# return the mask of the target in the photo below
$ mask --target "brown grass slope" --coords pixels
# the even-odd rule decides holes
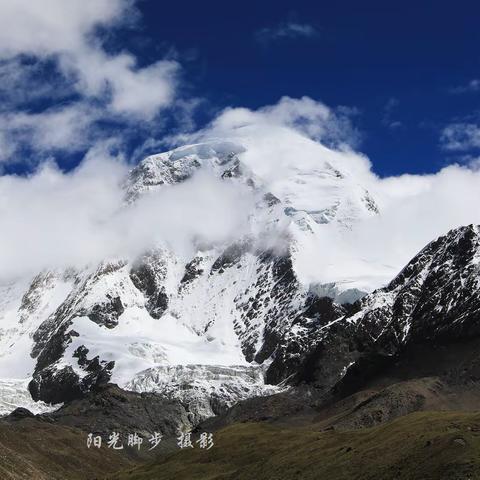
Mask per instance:
[[[111,480],[265,480],[290,480],[294,479],[311,480],[441,480],[480,479],[480,414],[474,413],[439,412],[417,412],[375,427],[352,431],[318,430],[318,426],[295,428],[286,428],[264,423],[246,423],[229,426],[215,434],[215,446],[209,451],[197,449],[178,452],[160,460],[110,476]]]
[[[104,448],[100,450],[86,447],[86,434],[76,429],[52,424],[31,418],[12,423],[0,422],[0,480],[81,480],[97,478],[133,464],[128,457]]]

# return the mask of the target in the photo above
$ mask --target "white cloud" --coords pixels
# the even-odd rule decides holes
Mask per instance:
[[[326,185],[317,188],[315,176],[326,160],[349,176],[349,189],[357,185],[367,188],[380,207],[380,215],[362,219],[350,229],[339,232],[328,226],[320,226],[322,233],[306,251],[303,274],[305,279],[327,282],[378,275],[376,280],[367,282],[364,287],[377,287],[394,276],[413,256],[429,242],[452,228],[472,223],[480,224],[480,168],[473,161],[467,166],[452,165],[430,175],[403,175],[396,177],[380,178],[374,173],[369,159],[347,147],[333,149],[324,147],[322,135],[336,128],[337,121],[334,114],[324,105],[307,98],[299,99],[284,98],[278,104],[253,111],[248,109],[227,109],[207,128],[191,136],[182,137],[182,141],[200,141],[213,138],[231,139],[247,146],[247,151],[242,154],[242,159],[254,173],[262,178],[273,193],[292,199],[298,205],[312,210],[332,201],[337,192]]]
[[[321,227],[322,234],[303,253],[302,276],[308,280],[321,283],[338,282],[349,287],[356,287],[367,291],[384,286],[422,249],[430,242],[454,228],[470,224],[480,225],[480,213],[477,207],[480,203],[480,170],[455,165],[443,169],[436,174],[424,176],[414,175],[406,175],[381,179],[371,182],[368,188],[380,208],[380,214],[362,220],[354,224],[351,229],[340,231],[325,225]]]
[[[454,123],[447,126],[443,129],[441,136],[441,144],[446,150],[457,151],[464,151],[472,149],[480,149],[480,125],[473,123],[465,123],[461,122],[459,123]]]
[[[99,26],[113,26],[124,21],[125,16],[130,13],[131,3],[124,0],[74,0],[67,3],[61,0],[47,0],[47,2],[35,2],[36,7],[32,9],[32,2],[25,1],[13,2],[16,7],[7,9],[9,14],[5,15],[0,9],[1,26],[20,17],[24,19],[20,24],[4,32],[2,38],[5,52],[30,53],[40,56],[55,55],[59,57],[61,66],[78,77],[77,85],[81,92],[87,95],[102,96],[106,90],[110,90],[112,107],[114,111],[150,118],[161,108],[171,104],[176,84],[175,75],[180,67],[176,62],[161,60],[142,68],[137,67],[135,57],[125,52],[115,55],[108,55],[94,37],[95,28]],[[19,35],[24,41],[18,40]]]
[[[170,105],[173,100],[176,84],[176,75],[179,69],[178,63],[174,61],[162,60],[143,68],[137,68],[135,59],[132,55],[125,53],[111,56],[99,49],[86,48],[61,57],[61,64],[66,71],[78,76],[77,88],[86,96],[101,97],[108,94],[111,98],[110,108],[116,113],[134,115],[141,119],[152,119],[160,108]]]
[[[360,134],[352,125],[350,120],[351,110],[344,108],[340,108],[335,111],[324,104],[305,96],[299,99],[288,97],[282,97],[277,104],[263,107],[256,110],[252,110],[245,108],[227,108],[222,112],[203,130],[195,133],[173,138],[173,142],[190,141],[195,138],[201,138],[207,136],[228,136],[237,133],[241,136],[243,127],[255,126],[255,128],[286,127],[301,133],[310,138],[320,141],[325,144],[329,144],[342,147],[354,146],[358,143]]]
[[[480,170],[472,163],[469,167],[453,165],[431,175],[403,175],[398,177],[380,178],[373,172],[369,159],[341,142],[342,147],[328,148],[321,142],[338,129],[338,117],[328,107],[309,98],[296,99],[284,98],[276,104],[258,109],[231,108],[223,111],[205,130],[175,138],[180,142],[195,142],[220,138],[244,145],[247,150],[240,154],[243,162],[276,195],[289,199],[299,207],[313,210],[330,201],[337,191],[325,187],[322,178],[322,165],[328,162],[348,175],[347,188],[366,187],[379,204],[380,215],[366,218],[339,233],[327,225],[319,226],[321,234],[306,251],[303,276],[310,281],[330,281],[379,274],[378,282],[388,280],[427,243],[452,228],[471,223],[480,224]],[[205,175],[197,176],[183,184],[142,200],[136,206],[122,207],[123,192],[120,187],[128,168],[124,159],[113,158],[107,144],[90,151],[83,163],[73,172],[64,174],[52,165],[45,165],[35,174],[27,178],[0,176],[0,261],[3,276],[12,276],[49,266],[80,265],[113,256],[133,257],[157,242],[166,242],[183,251],[191,247],[193,237],[215,242],[227,240],[247,231],[246,221],[255,199],[248,191]]]
[[[110,30],[136,16],[133,0],[44,0],[40,1],[18,0],[5,0],[0,2],[0,94],[3,100],[0,124],[3,149],[0,153],[0,159],[5,160],[14,154],[22,142],[42,148],[77,148],[80,131],[89,129],[99,118],[110,119],[115,116],[125,122],[150,120],[162,109],[171,106],[174,99],[178,80],[179,64],[172,60],[161,59],[149,65],[139,66],[135,57],[130,53],[124,51],[114,54],[109,53],[103,48],[98,33],[98,29]],[[55,104],[60,92],[70,93],[70,98],[75,90],[80,98],[66,105]],[[43,99],[49,106],[43,111],[28,111],[30,100]],[[56,71],[52,78],[42,78],[48,69]]]
[[[110,28],[123,21],[132,5],[127,0],[73,0],[66,2],[62,0],[45,0],[34,2],[27,0],[6,0],[0,3],[0,55],[7,58],[22,54],[28,54],[43,58],[50,56],[58,57],[66,71],[75,74],[78,78],[78,87],[84,93],[97,96],[103,95],[107,88],[111,90],[112,104],[116,111],[150,116],[158,110],[171,102],[174,88],[174,74],[179,65],[172,61],[160,61],[143,68],[138,68],[134,57],[127,53],[112,55],[106,54],[95,35],[95,29],[101,26]],[[145,90],[151,90],[150,104],[146,110],[145,93],[141,94],[137,104],[133,99]]]
[[[107,25],[119,19],[127,6],[127,2],[120,0],[74,0],[66,2],[59,0],[44,0],[33,2],[29,0],[5,0],[0,3],[0,50],[4,56],[13,56],[23,53],[30,53],[34,55],[41,56],[56,54],[60,52],[74,52],[83,49],[87,41],[87,37],[96,26]]]
[[[181,184],[147,196],[133,205],[125,205],[124,192],[121,186],[128,171],[125,161],[110,154],[109,145],[99,145],[89,152],[79,167],[70,173],[63,173],[52,163],[44,163],[35,174],[28,177],[0,176],[0,259],[2,280],[37,272],[44,268],[71,266],[82,267],[89,263],[111,258],[133,258],[149,248],[161,244],[168,245],[180,254],[192,247],[194,240],[211,243],[227,241],[247,227],[248,214],[253,205],[252,200],[243,189],[214,178],[207,173],[197,175]]]
[[[287,22],[283,22],[275,26],[262,28],[261,30],[257,31],[255,35],[258,41],[265,43],[273,41],[285,39],[308,38],[314,37],[318,35],[318,32],[315,27],[307,23]]]
[[[90,125],[101,115],[98,110],[81,103],[75,103],[68,105],[49,109],[40,113],[10,112],[0,116],[0,128],[3,138],[3,149],[0,143],[0,159],[10,158],[19,144],[28,145],[38,151],[62,150],[67,149],[72,152],[88,147],[92,139],[89,133]]]
[[[432,175],[405,175],[378,180],[377,191],[383,205],[382,215],[362,225],[364,245],[370,245],[370,249],[378,255],[382,255],[395,265],[404,264],[419,250],[430,241],[456,227],[473,223],[480,224],[480,213],[476,207],[480,202],[480,170],[458,165],[451,165]]]

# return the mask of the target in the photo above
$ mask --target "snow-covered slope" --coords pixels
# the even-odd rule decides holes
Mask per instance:
[[[195,382],[182,381],[185,398],[204,391],[210,400],[195,408],[205,415],[212,413],[212,401],[225,406],[248,396],[271,392],[273,387],[264,386],[263,375],[258,374],[258,365],[268,368],[279,346],[295,329],[299,314],[307,308],[316,291],[340,301],[351,301],[363,295],[355,281],[313,285],[304,273],[311,249],[316,248],[326,235],[343,235],[357,222],[378,214],[379,210],[371,193],[356,182],[354,174],[343,170],[333,151],[325,149],[323,157],[301,157],[302,145],[294,145],[297,161],[283,164],[274,178],[258,169],[248,156],[248,146],[230,142],[212,142],[184,147],[147,158],[136,167],[125,181],[125,206],[133,204],[141,198],[185,181],[200,171],[206,171],[230,185],[240,184],[249,189],[257,200],[249,221],[250,230],[227,244],[195,244],[191,252],[179,251],[163,243],[133,259],[107,259],[99,265],[89,265],[82,269],[44,272],[33,279],[22,280],[2,287],[0,298],[0,378],[32,379],[30,389],[34,399],[54,403],[68,400],[109,379],[123,387],[171,392],[178,383],[178,372],[191,372],[194,364],[199,376]]]
[[[20,407],[28,409],[35,414],[39,414],[53,411],[59,408],[60,405],[50,405],[40,401],[34,401],[29,392],[28,387],[29,379],[14,379],[2,378],[0,381],[0,417],[8,414],[16,408]]]

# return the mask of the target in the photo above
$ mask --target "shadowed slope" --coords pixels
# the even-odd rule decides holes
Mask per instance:
[[[347,432],[319,431],[314,428],[283,428],[271,425],[249,423],[233,425],[215,434],[215,447],[208,451],[197,449],[179,452],[161,460],[107,478],[114,480],[144,480],[148,479],[165,480],[225,480],[230,479],[247,480],[291,480],[296,478],[304,480],[326,479],[330,480],[405,479],[421,479],[426,480],[479,478],[480,472],[480,414],[445,412],[422,412],[405,416],[387,424],[367,429]]]

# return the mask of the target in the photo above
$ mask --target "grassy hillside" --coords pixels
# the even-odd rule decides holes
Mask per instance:
[[[97,478],[132,464],[132,460],[111,450],[104,448],[100,450],[95,448],[87,449],[86,444],[86,434],[80,430],[31,419],[10,423],[0,422],[0,480],[80,480]]]
[[[197,449],[178,452],[160,460],[108,477],[113,480],[215,480],[225,479],[288,480],[296,479],[315,480],[372,480],[402,480],[475,479],[480,478],[480,414],[447,412],[418,412],[397,419],[389,423],[367,429],[352,431],[316,431],[315,426],[308,428],[283,428],[263,423],[246,423],[229,426],[215,434],[215,446],[209,451]]]

